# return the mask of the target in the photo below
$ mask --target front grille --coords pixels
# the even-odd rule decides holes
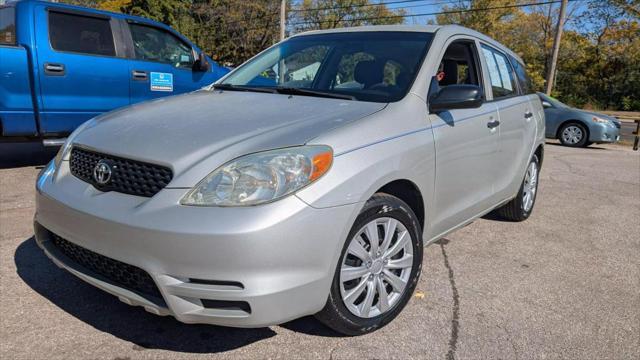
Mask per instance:
[[[155,303],[164,306],[163,298],[151,276],[142,269],[96,253],[68,241],[50,232],[53,245],[68,258],[84,268],[104,277],[115,285],[137,293]]]
[[[172,171],[168,167],[127,159],[74,147],[71,152],[70,167],[72,174],[78,178],[86,182],[91,184],[99,190],[104,191],[113,191],[128,194],[147,197],[151,197],[157,193],[167,185],[172,180]],[[99,184],[94,177],[94,170],[99,161],[103,160],[111,169],[111,175],[109,180],[104,184]]]

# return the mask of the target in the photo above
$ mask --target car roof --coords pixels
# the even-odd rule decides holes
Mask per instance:
[[[367,26],[361,26],[320,30],[315,30],[307,31],[291,36],[292,38],[301,36],[336,33],[359,32],[418,32],[437,33],[446,39],[454,35],[466,35],[474,37],[495,47],[513,57],[524,65],[524,63],[520,56],[499,42],[477,31],[458,25],[371,25]]]

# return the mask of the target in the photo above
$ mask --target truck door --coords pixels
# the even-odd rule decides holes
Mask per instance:
[[[42,106],[41,113],[41,131],[47,134],[66,134],[85,121],[101,113],[130,104],[129,89],[128,62],[118,42],[119,36],[117,20],[105,15],[88,12],[58,8],[52,5],[43,5],[36,8],[36,24],[47,24],[36,28],[37,64]]]
[[[11,6],[4,7],[0,5],[0,135],[9,136],[15,135],[28,136],[33,136],[37,134],[36,121],[32,99],[29,75],[29,65],[27,49],[19,45],[16,36],[16,20],[15,7]]]
[[[131,84],[131,99],[132,103],[154,98],[192,91],[202,87],[201,80],[207,73],[192,70],[195,59],[195,54],[193,49],[190,45],[168,30],[145,23],[129,21],[128,25],[132,46],[134,51],[133,58],[130,62]]]

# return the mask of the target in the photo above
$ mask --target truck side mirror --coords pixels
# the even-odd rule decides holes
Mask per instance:
[[[541,101],[543,108],[550,108],[553,106],[547,101],[543,100]]]
[[[210,65],[206,57],[206,55],[202,52],[201,51],[198,55],[198,59],[194,62],[192,69],[194,71],[205,72],[209,70],[210,69]]]

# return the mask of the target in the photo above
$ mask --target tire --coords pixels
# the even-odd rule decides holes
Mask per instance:
[[[532,212],[534,207],[537,194],[538,183],[540,168],[538,157],[534,154],[527,167],[526,173],[516,197],[506,204],[496,210],[496,213],[502,218],[510,221],[519,222],[528,219]],[[535,168],[534,184],[531,187],[531,176],[532,166],[536,167]],[[526,200],[525,195],[528,190],[532,197],[529,202]]]
[[[589,135],[588,131],[585,125],[581,123],[577,122],[569,122],[561,127],[558,133],[558,137],[561,143],[566,146],[571,147],[585,147],[589,145],[588,139]]]
[[[337,265],[326,305],[315,317],[328,327],[342,334],[350,336],[365,334],[376,330],[384,326],[394,319],[406,305],[413,293],[418,281],[422,265],[423,249],[421,226],[415,214],[407,204],[396,197],[378,192],[368,200],[355,221],[344,244],[339,261]],[[371,230],[377,232],[379,249],[387,248],[387,251],[381,251],[381,255],[375,253],[375,249],[371,249],[372,243],[368,241]],[[357,270],[363,274],[354,275],[352,280],[347,279],[350,273],[344,270]],[[391,237],[386,241],[387,229],[394,227]],[[366,262],[362,259],[365,255],[374,260]],[[404,286],[392,286],[401,284],[397,279],[404,281]],[[401,249],[394,255],[392,250]],[[402,265],[408,267],[391,269]],[[382,290],[387,295],[382,297]],[[387,274],[395,275],[395,279]],[[371,223],[376,226],[370,228]],[[343,281],[343,274],[347,280]],[[360,258],[353,253],[358,253]]]

